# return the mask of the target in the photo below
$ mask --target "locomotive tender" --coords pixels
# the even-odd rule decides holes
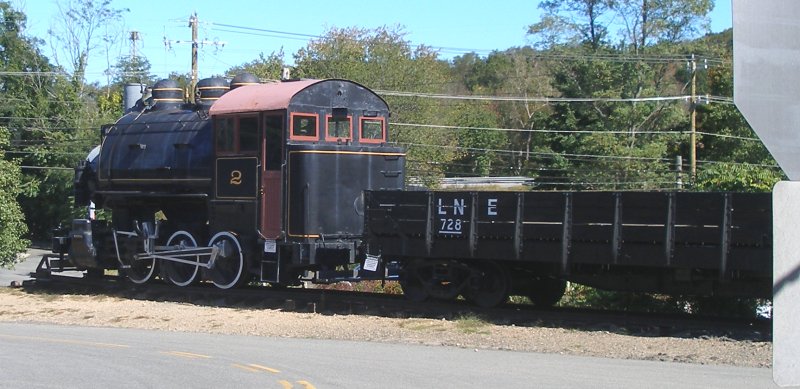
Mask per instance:
[[[324,282],[398,277],[406,297],[412,300],[463,298],[482,307],[502,304],[510,294],[527,295],[536,305],[552,305],[562,297],[568,280],[605,289],[680,294],[770,297],[772,256],[771,201],[770,194],[661,192],[453,192],[404,190],[405,150],[387,143],[389,108],[384,100],[364,86],[345,80],[295,80],[260,85],[251,75],[239,75],[228,84],[224,79],[201,79],[195,104],[186,103],[176,82],[164,79],[154,86],[152,98],[139,103],[113,125],[103,127],[101,144],[75,172],[75,204],[86,206],[92,202],[111,212],[111,220],[76,219],[67,236],[54,238],[53,255],[44,256],[40,267],[49,270],[86,269],[90,274],[116,268],[136,285],[160,278],[181,287],[205,280],[224,290],[255,280],[276,285],[295,285],[301,280]]]

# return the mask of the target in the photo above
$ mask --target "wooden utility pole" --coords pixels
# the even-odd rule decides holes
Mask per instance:
[[[691,182],[695,183],[697,165],[696,156],[696,106],[697,102],[696,93],[696,62],[695,55],[692,53],[690,67],[691,75],[691,99],[690,104],[691,116],[690,121],[691,125],[690,134],[690,166]]]
[[[191,83],[189,92],[190,96],[193,94],[198,81],[198,57],[200,45],[205,45],[224,46],[227,42],[221,41],[198,40],[200,22],[196,12],[189,16],[188,25],[191,29],[191,41],[170,40],[164,37],[164,45],[171,48],[172,43],[178,43],[182,44],[187,43],[191,43]]]
[[[198,80],[198,21],[197,14],[195,11],[190,17],[189,22],[189,26],[191,29],[191,81],[190,90],[193,91],[195,90]]]

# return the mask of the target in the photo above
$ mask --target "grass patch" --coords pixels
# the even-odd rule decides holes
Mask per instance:
[[[399,323],[399,327],[413,331],[444,331],[445,329],[442,324],[431,320],[421,319],[408,319]]]
[[[474,314],[466,314],[458,317],[455,321],[455,325],[458,330],[464,333],[469,334],[481,334],[486,335],[490,334],[489,328],[489,323],[485,320],[479,316]]]

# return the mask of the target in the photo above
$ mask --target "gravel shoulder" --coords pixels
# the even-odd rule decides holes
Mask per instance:
[[[713,336],[671,337],[620,333],[601,330],[590,331],[556,327],[496,325],[474,318],[443,320],[423,318],[392,318],[364,315],[345,315],[289,312],[273,309],[205,306],[186,303],[137,300],[99,294],[93,295],[52,294],[5,287],[8,283],[0,284],[0,322],[19,322],[106,327],[136,328],[154,330],[318,339],[352,340],[487,349],[594,356],[599,357],[758,367],[772,367],[772,342],[741,340]],[[30,250],[25,260],[13,270],[0,270],[0,280],[19,280],[35,268],[43,250]]]
[[[184,303],[133,300],[103,295],[59,295],[28,292],[22,289],[0,288],[0,322],[23,322],[106,327],[118,327],[156,330],[300,338],[350,340],[460,347],[593,356],[599,357],[758,367],[771,367],[772,344],[768,342],[734,340],[722,337],[683,338],[629,335],[600,331],[587,331],[561,328],[506,326],[495,325],[474,319],[445,320],[429,319],[400,319],[370,316],[287,312],[276,310],[202,306]]]

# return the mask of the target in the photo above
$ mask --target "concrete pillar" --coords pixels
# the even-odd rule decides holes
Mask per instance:
[[[800,386],[800,322],[800,262],[800,181],[783,181],[776,185],[773,192],[773,313],[773,380],[780,386]]]

